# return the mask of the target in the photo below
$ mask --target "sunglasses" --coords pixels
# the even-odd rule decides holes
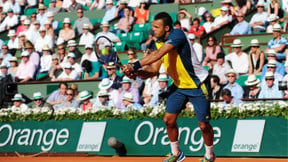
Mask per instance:
[[[68,93],[65,95],[73,96],[73,94],[69,93]]]
[[[128,53],[128,55],[134,55],[134,53]]]
[[[272,78],[269,78],[265,79],[266,81],[269,80],[275,80]]]
[[[41,99],[36,99],[33,101],[41,101]]]
[[[227,77],[229,78],[230,77],[236,77],[233,75],[228,75]]]

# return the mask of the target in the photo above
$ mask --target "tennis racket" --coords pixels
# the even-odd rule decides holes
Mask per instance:
[[[114,62],[115,64],[118,68],[122,68],[123,66],[120,59],[119,59],[116,48],[113,42],[108,37],[104,36],[100,36],[96,38],[95,45],[95,51],[96,57],[97,57],[99,62],[102,64],[108,65],[109,62]]]

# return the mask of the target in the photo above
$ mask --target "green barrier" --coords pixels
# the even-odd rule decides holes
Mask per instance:
[[[150,119],[145,119],[121,120],[113,119],[98,121],[91,121],[87,122],[80,120],[69,120],[57,121],[51,120],[39,122],[35,121],[18,121],[10,123],[0,123],[0,152],[18,152],[22,153],[33,152],[81,152],[96,153],[99,155],[114,155],[114,150],[108,146],[107,142],[110,137],[114,137],[123,142],[127,150],[127,156],[162,156],[167,154],[170,150],[169,142],[164,123],[162,120]],[[242,120],[221,118],[211,121],[215,135],[214,142],[214,151],[217,156],[252,157],[288,157],[288,151],[287,146],[288,124],[287,120],[281,117],[260,117]],[[180,148],[184,151],[187,156],[203,156],[205,149],[203,140],[201,137],[201,131],[195,118],[179,118],[178,121],[180,140],[179,139]]]

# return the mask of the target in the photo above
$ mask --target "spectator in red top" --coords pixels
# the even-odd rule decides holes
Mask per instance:
[[[196,17],[193,21],[193,23],[191,27],[190,28],[189,33],[193,33],[197,38],[200,38],[203,34],[204,36],[205,30],[205,28],[201,25],[200,24],[200,20],[197,18]]]

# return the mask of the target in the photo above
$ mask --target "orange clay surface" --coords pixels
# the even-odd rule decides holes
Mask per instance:
[[[165,157],[0,157],[0,162],[162,162]],[[215,162],[288,162],[288,159],[264,158],[217,158]],[[187,158],[183,161],[186,162],[200,162],[201,158],[199,157],[185,157]]]

